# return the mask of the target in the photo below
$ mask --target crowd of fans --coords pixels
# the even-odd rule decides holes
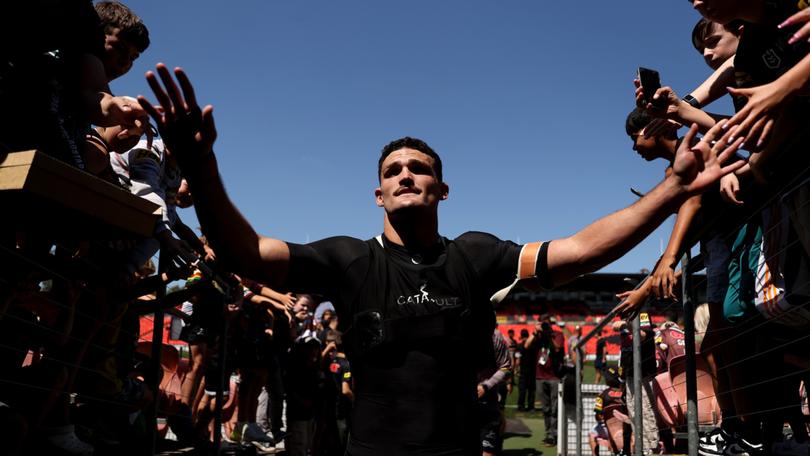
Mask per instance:
[[[704,139],[740,145],[736,160],[748,161],[742,168],[722,178],[716,188],[688,200],[679,208],[669,243],[647,280],[635,289],[619,295],[624,316],[635,314],[648,298],[672,300],[681,299],[677,284],[683,272],[676,269],[681,256],[699,243],[707,279],[691,286],[705,288],[707,303],[696,311],[698,357],[706,362],[715,392],[714,398],[722,414],[722,424],[700,438],[701,455],[735,454],[803,454],[807,452],[807,432],[801,410],[800,386],[806,378],[807,286],[807,263],[810,246],[807,237],[808,132],[802,119],[808,119],[808,22],[810,14],[806,3],[755,1],[739,3],[695,0],[692,4],[703,16],[692,31],[692,43],[714,73],[682,99],[669,87],[646,89],[636,80],[636,107],[627,118],[626,129],[636,152],[646,160],[667,160],[669,174],[679,144],[692,138],[677,136],[682,125],[707,133]],[[645,453],[671,449],[669,437],[664,435],[660,407],[655,407],[655,365],[642,366],[644,432],[635,441],[643,440]],[[731,115],[708,113],[702,109],[725,94],[731,97],[737,114]],[[648,324],[643,331],[642,357],[650,363],[660,338]],[[672,337],[665,330],[663,345],[676,346],[681,337]],[[631,382],[627,382],[627,405],[633,415]],[[789,423],[789,432],[783,433],[784,423]],[[632,364],[622,362],[623,371]],[[711,407],[707,400],[699,406]]]
[[[205,450],[218,434],[231,443],[274,453],[282,442],[288,455],[344,454],[352,427],[353,377],[336,312],[323,298],[274,289],[217,267],[217,252],[179,218],[177,209],[193,205],[193,196],[169,144],[149,122],[154,108],[111,92],[107,83],[124,75],[149,44],[149,31],[136,14],[120,2],[38,1],[5,3],[0,9],[0,35],[5,45],[0,53],[0,153],[36,149],[108,182],[110,191],[128,191],[161,207],[152,235],[145,239],[63,239],[46,229],[0,227],[0,454],[92,454],[103,449],[143,455],[152,451],[150,414],[164,417],[177,441]],[[677,291],[679,257],[698,242],[707,271],[705,284],[707,300],[698,323],[699,356],[706,361],[723,423],[700,438],[701,455],[806,454],[808,450],[801,387],[807,377],[806,335],[810,314],[805,308],[810,292],[810,221],[808,217],[808,92],[810,77],[810,11],[806,2],[752,0],[741,2],[696,0],[691,3],[705,17],[693,28],[692,41],[714,73],[683,99],[671,87],[649,88],[636,81],[636,106],[625,123],[634,148],[645,160],[664,159],[670,174],[683,143],[696,149],[723,144],[740,150],[736,159],[748,162],[712,189],[681,204],[668,247],[641,286],[620,295],[623,317],[635,315],[648,299],[683,300]],[[549,447],[557,443],[557,388],[571,379],[578,352],[565,353],[566,341],[546,317],[520,335],[492,333],[490,360],[477,371],[478,423],[483,454],[501,453],[505,401],[516,379],[518,411],[531,411],[539,401]],[[641,444],[647,454],[674,450],[674,438],[655,399],[656,376],[669,371],[673,359],[685,356],[683,332],[672,321],[654,328],[642,313],[642,373],[632,373],[630,332],[622,321],[613,328],[622,334],[622,360],[616,370],[597,347],[596,369],[609,386],[598,400],[591,447],[611,438],[606,422],[615,417],[622,422],[624,451]],[[188,346],[189,357],[181,369],[169,367],[173,346],[158,360],[139,338],[139,316],[167,309],[184,322],[180,337]],[[736,115],[712,114],[701,109],[727,94],[733,98]],[[163,298],[155,290],[182,279],[185,286]],[[644,431],[633,438],[629,417],[644,416]],[[635,391],[629,378],[641,374],[643,391]],[[581,329],[568,340],[569,349],[582,339]],[[215,429],[216,413],[222,408],[223,429]],[[152,260],[159,251],[164,268],[157,271]],[[643,410],[634,410],[635,395],[642,395]],[[783,424],[789,423],[792,437],[784,437]],[[217,391],[223,391],[225,403],[216,404]],[[677,131],[692,126],[684,138]]]

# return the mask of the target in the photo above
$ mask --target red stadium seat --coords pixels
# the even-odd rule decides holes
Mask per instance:
[[[708,365],[702,355],[695,354],[696,362],[697,397],[698,413],[698,424],[705,425],[717,426],[721,419],[720,409],[716,399],[716,395],[713,384],[713,379]],[[672,358],[669,368],[669,375],[671,379],[673,387],[677,393],[678,402],[682,416],[686,416],[687,407],[686,382],[686,355]]]
[[[605,422],[608,432],[610,447],[614,454],[618,454],[622,451],[624,442],[623,435],[623,425],[625,422],[629,422],[629,418],[619,410],[623,407],[619,405],[608,405],[603,412],[605,418]]]
[[[163,371],[163,376],[159,385],[160,393],[163,402],[160,406],[161,409],[167,411],[173,411],[181,398],[182,375],[178,370],[180,362],[180,358],[178,350],[173,346],[163,344],[160,363]],[[137,352],[151,356],[152,350],[152,341],[142,341],[138,343]]]
[[[677,391],[673,387],[669,372],[664,372],[657,375],[653,381],[653,391],[659,415],[663,422],[665,424],[672,428],[676,427],[684,422],[684,417],[679,406]]]

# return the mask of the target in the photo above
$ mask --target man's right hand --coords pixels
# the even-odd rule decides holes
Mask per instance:
[[[201,110],[197,103],[193,87],[182,68],[175,68],[174,72],[182,90],[182,94],[166,66],[160,62],[156,67],[157,74],[161,77],[162,85],[153,71],[146,72],[146,78],[160,105],[158,109],[142,96],[138,96],[139,103],[155,122],[166,144],[178,160],[182,169],[186,171],[211,153],[217,135],[213,115],[213,108],[210,104]]]

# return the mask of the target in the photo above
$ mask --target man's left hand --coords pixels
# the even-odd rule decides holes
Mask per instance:
[[[192,84],[183,70],[176,67],[174,74],[180,84],[179,89],[168,69],[164,64],[160,63],[156,66],[157,75],[151,71],[147,72],[146,79],[161,106],[155,107],[141,95],[137,99],[145,111],[153,118],[164,140],[177,159],[185,172],[211,153],[217,135],[213,115],[213,107],[209,105],[201,109],[198,105]],[[157,81],[159,75],[161,82]]]
[[[724,136],[715,142],[715,138],[722,133],[722,122],[719,122],[706,133],[702,139],[698,141],[696,137],[698,130],[697,123],[692,125],[678,148],[672,167],[672,175],[676,180],[677,184],[690,194],[698,194],[706,190],[723,176],[737,170],[745,164],[745,160],[739,160],[726,166],[722,166],[739,148],[743,142],[743,138],[738,136],[733,142],[727,143],[728,137]],[[731,134],[737,130],[730,130]]]

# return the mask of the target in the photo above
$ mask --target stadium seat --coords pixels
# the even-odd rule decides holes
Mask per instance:
[[[620,405],[608,405],[604,410],[605,424],[608,430],[610,447],[614,454],[618,454],[622,451],[624,442],[623,435],[623,424],[630,421],[627,415],[620,411],[624,407]]]
[[[698,412],[698,424],[703,425],[717,426],[722,418],[717,400],[709,367],[703,356],[699,354],[695,354],[696,360],[697,398]],[[686,355],[673,358],[670,363],[669,370],[669,375],[674,389],[677,393],[677,398],[680,410],[682,416],[686,417],[687,407],[686,380]]]
[[[163,411],[174,411],[182,396],[181,390],[182,380],[181,373],[177,371],[180,363],[180,358],[178,350],[174,346],[168,345],[162,345],[162,350],[160,363],[163,371],[163,375],[159,387],[162,399],[164,403],[159,406]],[[151,356],[152,350],[152,341],[142,341],[138,343],[137,352]]]
[[[39,349],[35,350],[28,350],[25,358],[22,364],[22,367],[28,367],[37,364],[41,360],[42,356],[42,352]]]
[[[681,412],[678,401],[678,393],[673,387],[669,372],[664,372],[657,375],[653,381],[653,393],[655,397],[655,401],[660,417],[664,424],[672,428],[676,427],[684,422],[684,416]]]

